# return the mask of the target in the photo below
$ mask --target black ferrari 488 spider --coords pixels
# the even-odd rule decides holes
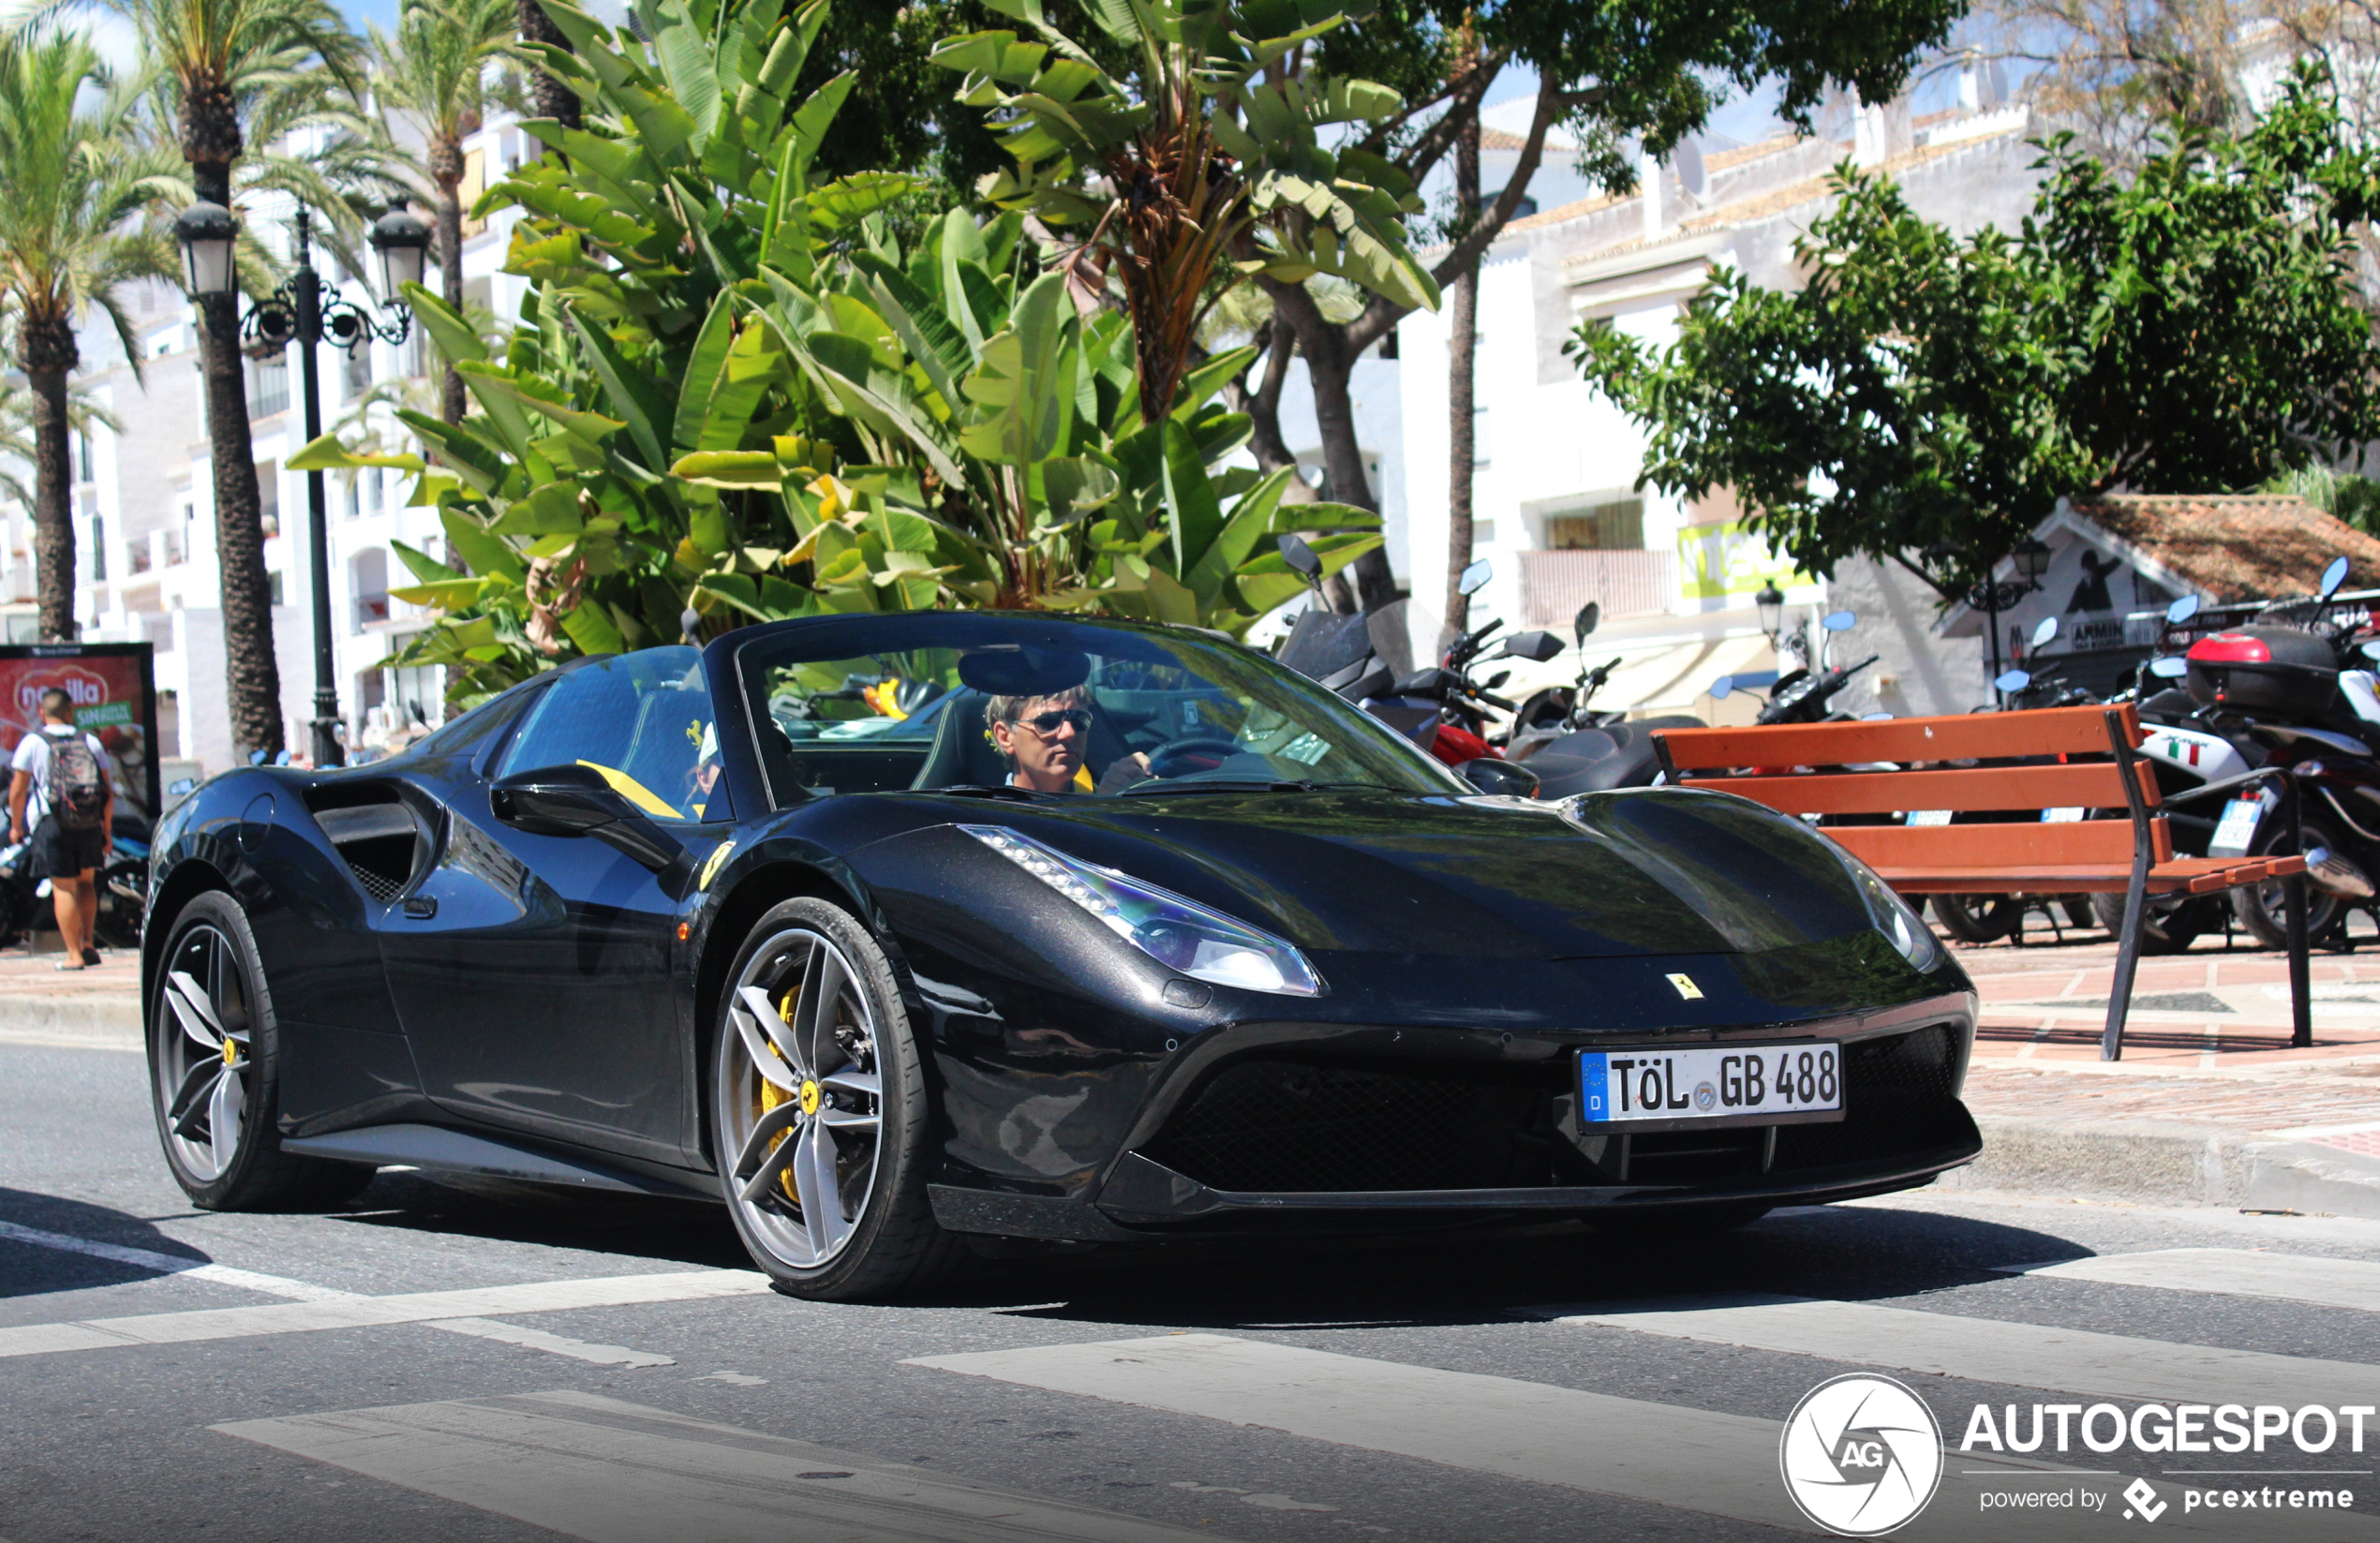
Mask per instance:
[[[849,1298],[915,1289],[1002,1238],[1120,1243],[1192,1234],[1572,1216],[1614,1228],[1730,1225],[1780,1203],[1827,1201],[1910,1187],[1975,1156],[1980,1138],[1958,1096],[1973,1033],[1973,988],[1908,907],[1856,860],[1804,823],[1722,793],[1649,788],[1548,804],[1482,794],[1349,705],[1252,650],[1192,630],[1020,615],[930,613],[813,618],[739,630],[710,644],[576,660],[507,690],[393,759],[340,771],[245,768],[204,784],[159,825],[142,961],[153,1097],[167,1161],[199,1205],[227,1209],[334,1203],[387,1165],[723,1201],[753,1259],[791,1293]]]

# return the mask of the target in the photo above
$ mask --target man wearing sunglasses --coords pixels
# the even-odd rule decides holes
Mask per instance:
[[[1053,794],[1094,791],[1083,761],[1094,709],[1088,688],[1079,687],[1043,696],[994,696],[987,704],[986,720],[991,739],[1012,771],[1010,780],[1016,786]],[[1097,792],[1110,792],[1149,777],[1147,756],[1136,753],[1118,758],[1100,779]]]

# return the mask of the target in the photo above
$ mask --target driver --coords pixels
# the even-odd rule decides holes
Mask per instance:
[[[1083,759],[1094,708],[1088,688],[1078,686],[1054,693],[1032,696],[991,696],[986,706],[986,721],[992,742],[1009,766],[1011,785],[1049,794],[1093,791]],[[1150,777],[1147,755],[1137,752],[1120,757],[1107,768],[1095,791],[1108,794]]]

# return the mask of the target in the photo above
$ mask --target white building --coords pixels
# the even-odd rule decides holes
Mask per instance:
[[[83,332],[81,386],[115,413],[124,432],[95,429],[74,453],[78,615],[84,641],[149,641],[155,645],[161,755],[196,761],[210,775],[231,761],[211,474],[194,310],[176,289],[153,285],[135,298],[134,319],[146,386],[136,380],[111,330],[98,319]],[[374,747],[411,721],[442,721],[442,670],[385,668],[384,663],[426,619],[389,592],[411,581],[389,545],[394,540],[442,557],[445,540],[434,511],[405,507],[409,480],[393,471],[324,476],[336,693],[350,747]],[[295,345],[282,354],[248,361],[247,393],[273,592],[275,638],[287,743],[301,752],[309,746],[315,681],[306,475],[286,469],[305,440]],[[372,341],[350,355],[326,343],[318,353],[323,426],[335,429],[373,387],[419,378],[430,411],[435,393],[424,371],[437,361],[418,328],[402,346]],[[466,306],[485,308],[502,324],[516,316],[528,281],[499,273],[516,211],[467,226],[463,255]],[[35,578],[29,511],[0,503],[0,587],[10,641],[30,637]],[[538,148],[517,128],[499,123],[468,141],[464,202]],[[289,204],[261,197],[243,212],[253,232],[287,257]],[[370,287],[317,246],[315,260],[327,292],[371,310]],[[386,448],[414,448],[383,407]]]
[[[1798,284],[1791,245],[1829,206],[1828,170],[1847,156],[1894,175],[1916,212],[1965,234],[1991,222],[2008,229],[2029,210],[2036,185],[2025,107],[1998,105],[1972,81],[1961,108],[1912,120],[1904,102],[1858,112],[1853,143],[1788,137],[1650,164],[1634,197],[1588,196],[1510,224],[1488,251],[1480,272],[1476,393],[1475,554],[1492,560],[1495,580],[1472,601],[1472,626],[1489,617],[1565,633],[1581,604],[1595,599],[1604,618],[1586,657],[1623,660],[1599,705],[1742,721],[1759,704],[1741,696],[1718,705],[1706,692],[1718,675],[1778,667],[1751,600],[1772,579],[1787,592],[1791,624],[1817,609],[1855,608],[1862,625],[1837,645],[1837,658],[1884,657],[1841,702],[1854,710],[1963,711],[1987,699],[1982,666],[1935,647],[1938,597],[1911,576],[1867,562],[1847,564],[1828,586],[1796,573],[1739,527],[1741,511],[1723,490],[1693,504],[1637,486],[1646,445],[1640,429],[1585,380],[1561,349],[1583,322],[1611,326],[1658,348],[1675,340],[1683,308],[1721,267],[1739,269],[1768,289]],[[1413,314],[1401,324],[1406,542],[1398,571],[1413,573],[1412,633],[1419,648],[1438,634],[1445,598],[1448,437],[1446,312]],[[1524,686],[1575,675],[1575,654],[1522,678]]]

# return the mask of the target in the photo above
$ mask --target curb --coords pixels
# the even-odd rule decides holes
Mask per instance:
[[[1938,1188],[2018,1190],[2165,1204],[2211,1205],[2380,1219],[2380,1161],[2313,1143],[2274,1140],[2230,1128],[2155,1120],[2077,1122],[2021,1117],[1989,1117],[1977,1120],[1986,1142],[1977,1162],[1941,1178]]]
[[[0,1042],[139,1051],[144,1049],[143,1028],[138,995],[131,992],[96,992],[67,997],[0,996]]]

